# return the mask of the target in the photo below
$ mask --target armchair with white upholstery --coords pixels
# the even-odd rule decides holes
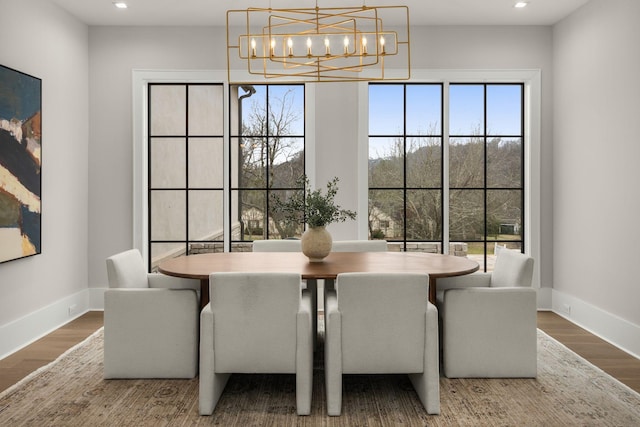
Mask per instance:
[[[264,240],[257,240],[253,241],[253,252],[302,252],[301,241],[297,239],[266,239]],[[316,279],[308,279],[301,282],[303,287],[309,291],[311,299],[313,318],[313,329],[317,335],[318,290],[318,284]]]
[[[386,240],[341,240],[332,242],[332,252],[384,252],[388,250],[388,245]],[[324,281],[324,289],[334,289],[335,283],[333,279],[328,279]]]
[[[160,274],[147,274],[140,252],[136,248],[112,256],[106,259],[109,288],[104,295],[104,378],[192,378],[197,375],[198,345],[199,284],[197,280],[176,278]]]
[[[213,273],[210,277],[210,289],[211,301],[201,312],[199,411],[201,415],[212,415],[229,378],[232,373],[284,373],[296,375],[296,405],[298,415],[309,415],[311,406],[313,354],[311,301],[307,291],[300,288],[300,274],[290,273]]]
[[[408,374],[421,402],[428,413],[437,415],[440,411],[439,383],[438,318],[436,307],[428,301],[428,290],[429,282],[427,274],[402,273],[346,273],[338,275],[336,289],[327,291],[325,311],[325,374],[328,416],[337,416],[341,414],[342,400],[342,374]]]
[[[533,258],[514,250],[502,249],[497,256],[494,270],[490,272],[438,279],[438,306],[441,316],[444,375],[450,378],[502,378],[517,377],[528,378],[537,376],[537,302],[536,291],[532,288]]]
[[[268,239],[264,240],[257,240],[253,241],[252,246],[253,252],[301,252],[301,241],[294,239]]]
[[[332,241],[332,252],[383,252],[388,250],[387,244],[387,240],[343,240],[339,241]]]

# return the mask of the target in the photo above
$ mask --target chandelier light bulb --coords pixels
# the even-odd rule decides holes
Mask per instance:
[[[293,49],[292,51],[293,42],[291,37],[290,36],[287,40],[288,51],[288,55],[291,56],[293,56]]]
[[[246,82],[260,75],[267,81],[274,79],[291,82],[340,82],[398,80],[410,79],[409,9],[405,6],[365,6],[320,8],[317,4],[315,10],[307,7],[277,8],[250,7],[245,9],[227,10],[227,78],[231,83]],[[385,66],[394,66],[393,73],[385,73]],[[383,29],[393,24],[393,31]],[[528,2],[532,0],[512,0]]]

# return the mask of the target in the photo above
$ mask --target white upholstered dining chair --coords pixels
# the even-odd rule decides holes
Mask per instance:
[[[537,299],[535,289],[531,288],[534,260],[530,257],[517,251],[503,248],[498,254],[493,272],[478,272],[469,275],[438,279],[438,306],[441,316],[444,375],[451,378],[470,378],[537,377]]]
[[[332,246],[332,252],[383,252],[388,250],[387,240],[342,240],[340,241],[333,241]]]
[[[264,240],[254,240],[252,244],[252,248],[253,252],[301,252],[301,241],[294,239],[268,239]]]
[[[211,302],[201,311],[200,336],[200,360],[199,411],[201,415],[212,415],[231,373],[271,373],[296,375],[296,406],[298,415],[309,415],[311,406],[313,357],[311,301],[307,291],[300,288],[300,274],[290,273],[213,273],[210,277],[210,288]]]
[[[328,415],[340,416],[342,405],[342,374],[408,374],[421,402],[428,413],[437,415],[440,411],[439,383],[438,318],[436,307],[428,301],[428,290],[429,282],[427,274],[401,273],[347,273],[338,275],[335,289],[327,291],[325,311],[325,377]]]
[[[302,252],[301,241],[297,239],[266,239],[264,240],[254,240],[252,244],[253,252]],[[316,279],[309,279],[301,282],[302,286],[309,291],[311,299],[313,318],[313,329],[315,332],[314,336],[317,336],[318,290],[318,284]],[[314,340],[314,349],[316,344],[316,340]]]
[[[172,277],[160,274],[147,273],[140,253],[136,248],[109,257],[106,261],[109,288],[104,295],[104,378],[192,378],[197,375],[198,363],[198,347],[199,281]]]
[[[388,250],[388,245],[386,240],[340,240],[332,242],[332,252],[384,252]],[[324,281],[324,289],[334,289],[335,283],[331,278]]]

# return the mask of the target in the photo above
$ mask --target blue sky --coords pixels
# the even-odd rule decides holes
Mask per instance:
[[[390,135],[401,134],[403,130],[403,85],[370,85],[369,96],[370,111],[369,122],[369,134]],[[490,85],[487,89],[487,116],[488,128],[491,134],[516,135],[520,134],[521,94],[520,85]],[[450,135],[470,134],[479,126],[483,126],[484,114],[483,85],[451,85],[449,97],[450,109]],[[424,134],[428,128],[439,129],[442,99],[440,85],[407,85],[407,134]]]
[[[440,135],[441,130],[442,86],[437,84],[408,84],[406,95],[407,135]],[[369,86],[369,133],[376,135],[402,135],[404,126],[404,84],[374,84]],[[474,135],[477,129],[484,133],[484,86],[476,84],[451,84],[449,93],[450,113],[449,119],[451,135]],[[487,85],[487,125],[490,135],[519,135],[521,126],[521,85]],[[269,89],[272,99],[282,99],[285,92],[293,88],[294,110],[304,111],[304,93],[303,86],[271,85]],[[379,138],[370,141],[371,157],[384,156],[393,144],[395,138]],[[266,85],[255,85],[256,92],[249,100],[263,105],[266,101]],[[301,113],[299,119],[293,124],[290,134],[303,135],[303,118]]]

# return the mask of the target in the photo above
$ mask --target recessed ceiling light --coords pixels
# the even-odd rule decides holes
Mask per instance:
[[[519,2],[515,3],[514,7],[517,8],[523,8],[527,6],[528,4],[528,2]]]
[[[113,3],[116,8],[122,9],[126,9],[128,7],[126,3],[124,2],[115,2]]]

